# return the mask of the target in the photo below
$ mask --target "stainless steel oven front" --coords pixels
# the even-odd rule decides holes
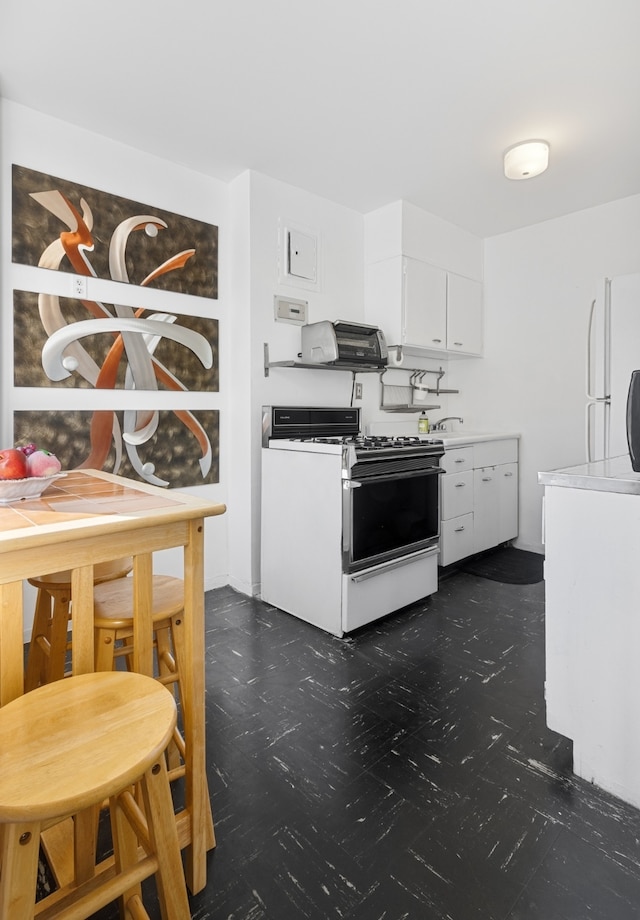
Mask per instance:
[[[343,539],[342,552],[344,573],[353,573],[423,550],[439,547],[440,501],[439,477],[443,470],[439,467],[440,452],[425,454],[423,449],[413,451],[405,449],[390,456],[367,454],[355,457],[346,450],[343,461]]]

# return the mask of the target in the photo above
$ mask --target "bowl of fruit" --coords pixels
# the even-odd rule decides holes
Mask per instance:
[[[52,482],[67,475],[61,471],[61,464],[55,455],[45,449],[39,449],[34,443],[20,447],[0,450],[0,505],[39,497]]]

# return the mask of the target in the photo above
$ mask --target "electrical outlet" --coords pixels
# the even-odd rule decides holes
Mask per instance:
[[[363,397],[363,387],[362,383],[358,382],[355,385],[355,399],[361,400]]]
[[[87,294],[87,278],[83,276],[74,275],[72,279],[72,292],[75,297],[86,298]]]

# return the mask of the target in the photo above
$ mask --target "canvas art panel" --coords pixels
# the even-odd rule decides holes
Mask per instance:
[[[218,298],[218,227],[213,225],[14,164],[12,170],[12,262],[214,299]]]
[[[177,410],[170,410],[22,411],[14,412],[14,445],[19,446],[33,443],[56,454],[64,471],[86,468],[98,469],[161,486],[179,488],[219,482],[219,412],[215,410]]]
[[[141,332],[102,331],[104,319],[117,317],[113,305],[102,305],[104,313],[101,319],[81,300],[14,290],[13,322],[14,332],[14,386],[19,387],[60,386],[70,388],[97,388],[217,392],[219,388],[218,341],[218,320],[194,316],[145,310],[137,310],[126,327],[134,329],[137,321],[155,324],[156,335],[144,334],[148,326],[140,323]],[[43,355],[47,366],[56,376],[49,376],[43,364]]]

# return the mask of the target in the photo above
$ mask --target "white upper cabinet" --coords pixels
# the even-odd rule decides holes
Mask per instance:
[[[404,280],[403,321],[404,341],[400,344],[417,347],[426,347],[440,351],[447,350],[447,275],[445,271],[415,259],[405,258],[403,262]]]
[[[447,347],[449,351],[473,355],[482,355],[483,337],[482,284],[475,280],[451,273],[447,273]]]
[[[482,286],[480,282],[449,272],[418,259],[396,256],[370,264],[366,267],[365,310],[367,321],[382,328],[389,345],[400,345],[436,356],[448,353],[478,355],[482,354]]]

